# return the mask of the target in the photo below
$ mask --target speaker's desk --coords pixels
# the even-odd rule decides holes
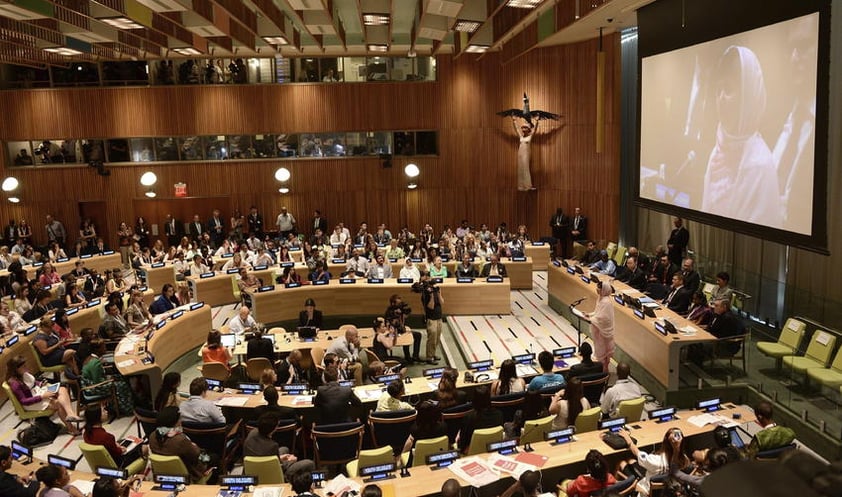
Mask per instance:
[[[245,300],[251,304],[252,313],[257,322],[268,323],[296,320],[305,300],[310,297],[315,300],[319,309],[327,316],[381,315],[388,306],[390,297],[396,294],[412,307],[415,314],[420,314],[421,296],[411,291],[411,284],[397,283],[396,279],[386,280],[382,283],[369,283],[364,279],[356,279],[354,284],[344,284],[336,277],[323,285],[304,285],[294,288],[288,288],[276,284],[271,290],[261,292],[249,291],[243,292]],[[510,283],[506,279],[498,283],[490,283],[483,279],[477,279],[470,283],[457,283],[455,279],[447,279],[439,285],[444,299],[443,314],[451,315],[511,314]]]
[[[152,395],[157,394],[164,372],[173,362],[205,342],[208,333],[212,328],[212,314],[210,305],[199,303],[180,307],[163,315],[155,317],[152,335],[148,340],[148,333],[130,335],[122,339],[115,350],[115,365],[123,376],[144,375],[148,377]],[[138,348],[145,344],[146,353],[137,353]]]
[[[532,270],[536,271],[540,270],[542,271],[547,269],[549,264],[551,248],[546,242],[532,242],[524,246],[524,255],[532,260]]]
[[[679,390],[680,348],[695,343],[716,341],[716,337],[677,314],[663,307],[655,312],[658,318],[667,318],[678,330],[689,326],[697,330],[691,334],[682,332],[664,335],[655,329],[654,320],[648,317],[642,319],[636,316],[630,307],[614,303],[615,313],[614,338],[616,346],[640,365],[661,385],[660,389],[647,388],[654,393],[658,390]],[[551,305],[558,311],[582,297],[588,297],[578,308],[584,312],[592,312],[597,297],[595,284],[584,282],[581,274],[569,274],[567,268],[551,264],[548,270],[548,292]],[[617,295],[628,291],[633,296],[642,296],[642,293],[618,281],[613,281],[612,285]]]

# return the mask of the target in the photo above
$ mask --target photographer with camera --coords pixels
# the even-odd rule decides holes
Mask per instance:
[[[430,276],[430,272],[425,270],[421,274],[421,280],[412,286],[413,291],[421,294],[421,299],[425,314],[427,337],[426,355],[428,364],[437,364],[440,358],[435,355],[440,339],[442,320],[442,304],[444,300],[440,288],[433,283]]]
[[[400,295],[395,294],[390,297],[389,307],[386,310],[384,316],[388,324],[400,335],[406,332],[411,332],[413,336],[412,354],[410,357],[410,348],[407,344],[403,346],[403,352],[407,363],[411,364],[414,362],[421,362],[420,356],[421,332],[411,330],[405,324],[406,318],[411,314],[412,310],[407,304],[403,302]]]

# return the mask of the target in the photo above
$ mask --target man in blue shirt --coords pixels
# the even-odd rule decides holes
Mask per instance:
[[[547,351],[541,351],[538,356],[538,361],[543,373],[533,378],[528,385],[528,391],[539,391],[546,388],[563,388],[566,383],[565,378],[561,375],[553,372],[554,360],[553,354]]]

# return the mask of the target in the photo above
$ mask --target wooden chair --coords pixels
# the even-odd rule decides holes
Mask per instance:
[[[727,354],[724,358],[728,359],[730,367],[733,367],[733,360],[737,359],[741,360],[743,371],[747,371],[747,354],[745,345],[749,335],[749,331],[741,335],[727,338],[717,339],[713,345],[713,350],[710,359],[710,367],[712,368],[716,360],[722,357],[723,350],[727,351],[731,348],[735,346],[739,347],[734,354]]]
[[[84,457],[90,468],[95,470],[98,466],[112,469],[118,469],[118,466],[104,446],[88,444],[84,442],[80,442],[79,447]],[[147,463],[146,459],[142,457],[136,459],[124,467],[130,476],[140,473],[145,470]]]
[[[378,447],[391,446],[395,455],[400,454],[405,442],[409,435],[412,424],[416,421],[417,411],[413,410],[401,410],[399,411],[371,412],[368,419],[369,432],[371,435],[373,446]]]
[[[310,350],[311,359],[314,366],[318,371],[319,373],[323,372],[324,368],[322,364],[326,351],[321,347],[312,347]]]
[[[220,455],[220,468],[223,474],[228,472],[233,464],[233,457],[242,444],[241,429],[242,419],[238,419],[233,425],[201,423],[182,423],[182,430],[196,445],[210,453]]]
[[[118,418],[123,414],[120,411],[117,399],[116,385],[113,380],[109,379],[99,383],[81,387],[78,391],[77,402],[77,411],[81,413],[89,406],[105,404],[114,406]],[[95,389],[105,389],[105,393],[97,390]]]
[[[12,403],[14,409],[19,418],[18,423],[13,427],[16,428],[23,422],[42,417],[49,417],[53,415],[54,411],[50,409],[34,411],[25,410],[19,400],[14,394],[8,382],[4,381],[2,387],[7,397]]]
[[[618,405],[618,410],[617,417],[624,417],[629,423],[639,421],[640,422],[645,403],[645,397],[640,397],[640,398],[622,401]]]
[[[395,458],[391,446],[385,446],[379,448],[360,451],[358,458],[348,462],[345,466],[349,477],[354,478],[359,476],[358,471],[361,468],[394,462]]]
[[[245,456],[243,460],[244,464],[243,474],[256,476],[259,485],[277,485],[285,483],[285,478],[279,457],[275,455],[258,457],[256,456]]]
[[[588,375],[580,377],[582,383],[583,393],[584,397],[588,399],[590,405],[599,405],[601,395],[607,384],[609,377],[609,373],[596,373],[598,374]]]
[[[379,362],[383,362],[387,368],[395,368],[401,365],[400,361],[388,359],[386,360],[381,360],[371,349],[365,348],[364,351],[366,355],[367,359],[367,364],[371,364],[376,361]]]
[[[201,367],[201,375],[205,378],[215,379],[223,382],[227,381],[230,376],[230,371],[227,364],[216,362],[205,362]]]
[[[775,358],[776,362],[776,369],[780,371],[783,357],[796,354],[804,338],[807,325],[803,322],[793,318],[788,318],[782,329],[777,342],[769,342],[761,341],[756,344],[758,350],[764,355]]]
[[[365,425],[357,421],[357,422],[326,425],[313,425],[311,434],[317,467],[346,464],[351,461],[359,458],[364,433]]]
[[[54,380],[58,381],[60,378],[60,374],[64,371],[65,367],[64,363],[54,366],[45,366],[42,361],[42,357],[35,344],[34,336],[33,339],[28,342],[35,360],[38,367],[39,371],[46,373],[52,373]]]
[[[445,409],[442,413],[442,418],[447,427],[448,435],[449,440],[453,443],[462,425],[463,419],[467,414],[473,411],[473,407],[470,403],[466,403]]]
[[[136,407],[134,412],[137,429],[137,436],[140,438],[145,438],[150,436],[156,429],[156,422],[157,412],[140,407]]]
[[[246,371],[248,378],[254,381],[259,381],[265,369],[274,369],[272,364],[266,357],[258,357],[256,358],[248,359],[246,363]]]
[[[601,407],[597,405],[596,407],[583,411],[576,417],[575,425],[576,433],[583,433],[597,430],[599,420],[601,416]]]
[[[467,452],[467,455],[474,455],[487,452],[487,445],[490,443],[502,441],[504,437],[504,432],[502,426],[494,427],[474,430]]]
[[[511,422],[513,419],[516,411],[525,404],[525,392],[515,393],[495,396],[491,398],[491,407],[499,409],[503,414],[503,418],[504,422]]]

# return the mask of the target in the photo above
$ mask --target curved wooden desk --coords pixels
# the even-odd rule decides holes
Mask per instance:
[[[291,352],[293,350],[309,350],[315,347],[319,347],[325,350],[329,347],[334,339],[343,336],[344,332],[339,330],[320,330],[316,336],[315,340],[309,341],[300,340],[297,336],[295,330],[290,330],[284,333],[275,333],[274,347],[275,353],[284,354]],[[358,328],[362,348],[372,348],[374,332],[372,328]],[[395,347],[409,345],[413,345],[413,334],[408,332],[398,335],[395,345]],[[233,355],[245,356],[247,352],[247,343],[238,339],[238,343],[233,351]]]
[[[234,303],[239,301],[234,297],[233,288],[236,283],[231,283],[237,276],[237,274],[229,274],[223,271],[215,271],[213,276],[205,277],[198,275],[187,276],[185,280],[193,292],[193,296],[194,300],[206,303],[211,306],[216,306]],[[274,284],[275,274],[277,266],[266,269],[257,271],[248,271],[256,276],[266,285]]]
[[[145,335],[132,334],[121,341],[115,350],[115,363],[120,373],[125,376],[144,375],[148,377],[153,396],[159,389],[164,371],[178,359],[205,342],[208,333],[212,328],[212,308],[208,305],[202,305],[199,309],[189,310],[189,306],[184,306],[170,313],[163,326],[155,330],[148,342]],[[144,365],[143,359],[147,358],[147,354],[136,354],[136,346],[146,341],[146,349],[155,360]],[[180,310],[184,310],[183,315],[174,319],[172,317]]]
[[[295,288],[286,288],[277,284],[272,291],[260,292],[244,292],[244,297],[251,305],[253,317],[260,322],[267,323],[296,320],[305,300],[312,297],[325,315],[338,316],[369,315],[381,315],[388,306],[389,298],[394,294],[400,295],[404,302],[409,304],[417,315],[420,311],[420,295],[412,292],[410,284],[399,284],[394,278],[379,284],[370,284],[364,279],[357,279],[355,284],[341,284],[337,278],[324,285],[305,285]],[[511,314],[510,283],[505,279],[500,283],[489,283],[480,278],[471,283],[456,283],[455,279],[447,279],[439,285],[444,296],[443,313],[450,315]]]

